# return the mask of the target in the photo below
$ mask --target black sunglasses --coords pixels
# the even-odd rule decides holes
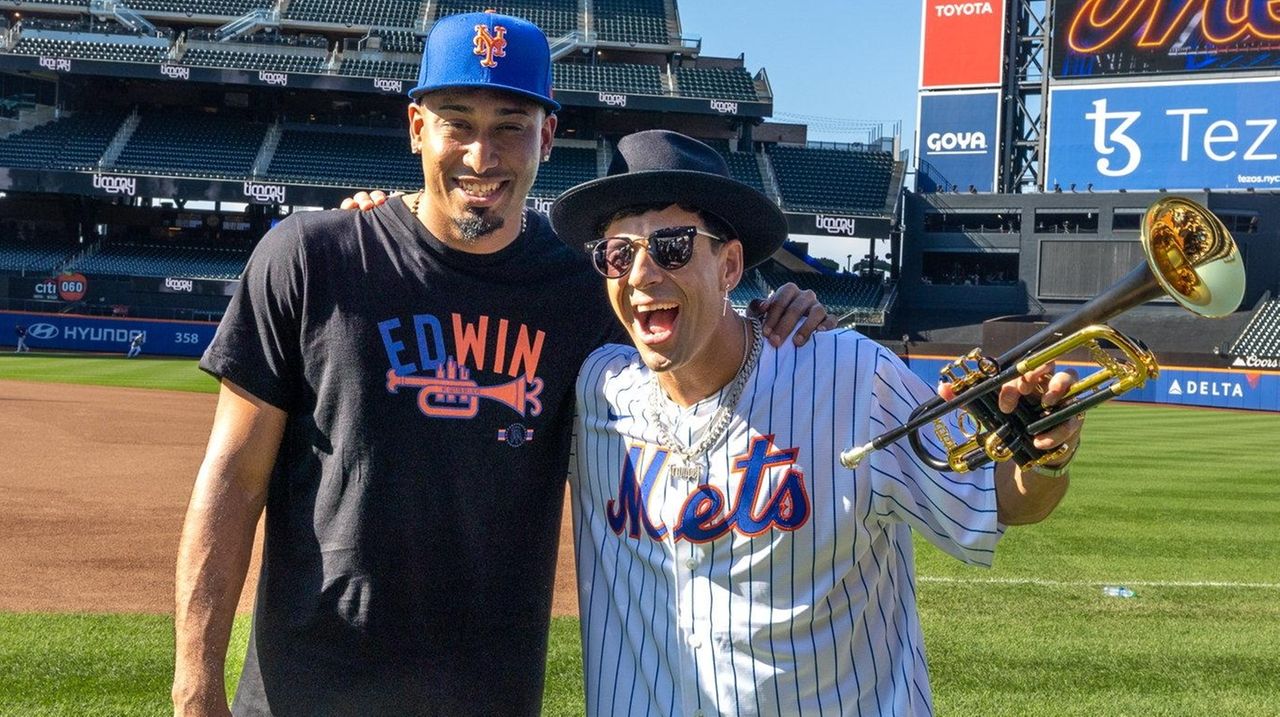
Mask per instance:
[[[692,225],[659,229],[642,238],[623,236],[606,237],[587,244],[586,248],[591,254],[596,270],[606,278],[615,279],[626,275],[631,269],[635,259],[637,246],[644,246],[652,259],[665,270],[676,270],[688,264],[692,257],[695,237],[701,235],[723,244],[724,239],[701,231]]]

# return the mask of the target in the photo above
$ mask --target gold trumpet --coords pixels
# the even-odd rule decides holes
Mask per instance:
[[[1217,318],[1236,310],[1245,292],[1245,270],[1235,242],[1222,222],[1206,208],[1186,198],[1168,197],[1154,203],[1146,210],[1140,238],[1146,259],[1106,291],[996,358],[986,356],[977,348],[948,365],[941,372],[943,380],[951,382],[957,394],[950,402],[937,397],[919,406],[904,425],[840,454],[845,467],[854,469],[867,455],[908,437],[919,459],[939,471],[968,472],[993,461],[1013,460],[1025,469],[1064,457],[1066,447],[1045,451],[1033,447],[1032,438],[1099,404],[1141,386],[1160,371],[1152,353],[1143,345],[1104,323],[1129,309],[1165,295],[1199,316]],[[1100,370],[1075,383],[1060,403],[1047,409],[1023,400],[1011,415],[1000,411],[997,402],[999,388],[1005,383],[1078,349],[1085,349]],[[930,422],[947,453],[945,460],[934,455],[922,442],[918,430]],[[962,439],[955,439],[941,417],[957,410]]]

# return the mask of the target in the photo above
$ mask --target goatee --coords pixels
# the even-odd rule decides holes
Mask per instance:
[[[459,232],[460,238],[465,242],[473,244],[478,242],[487,235],[503,227],[506,222],[502,216],[482,211],[478,212],[470,212],[460,217],[455,217],[454,222]]]

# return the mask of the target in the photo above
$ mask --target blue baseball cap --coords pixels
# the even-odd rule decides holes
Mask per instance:
[[[548,39],[539,28],[527,20],[491,12],[448,15],[436,21],[426,40],[417,86],[407,93],[415,101],[428,92],[449,88],[487,88],[509,92],[538,101],[551,113],[558,111],[561,106],[552,99],[552,71]]]

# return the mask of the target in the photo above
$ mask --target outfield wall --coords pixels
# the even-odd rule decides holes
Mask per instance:
[[[15,347],[17,342],[16,327],[20,325],[27,327],[27,346],[34,351],[78,351],[126,354],[134,335],[145,335],[142,355],[199,357],[211,342],[217,327],[216,323],[97,317],[75,315],[0,311],[0,346]]]
[[[1280,412],[1280,372],[1274,371],[1180,367],[1161,366],[1158,378],[1149,381],[1141,388],[1125,394],[1117,400],[1150,403],[1253,410]],[[939,371],[954,357],[910,356],[906,360],[911,369],[931,385],[936,385],[939,379]],[[1097,364],[1061,361],[1058,366],[1075,368],[1086,375],[1097,368]]]

